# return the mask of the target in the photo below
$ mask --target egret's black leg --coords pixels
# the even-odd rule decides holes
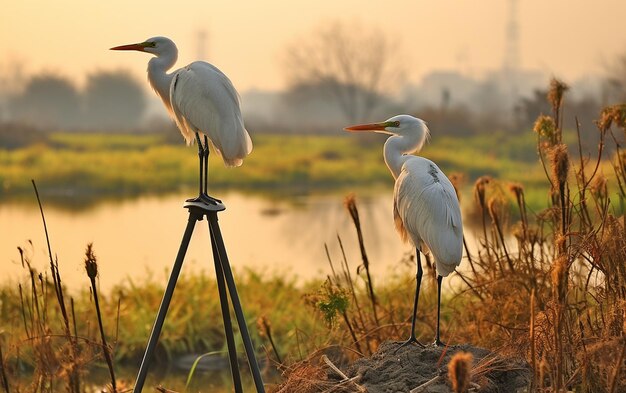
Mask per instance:
[[[196,132],[195,135],[198,147],[199,164],[199,195],[202,195],[203,189],[203,162],[204,156],[203,147],[198,132]]]
[[[421,265],[420,250],[416,249],[417,268],[416,279],[416,287],[411,327],[411,334],[408,340],[401,343],[400,347],[397,348],[396,351],[405,346],[411,344],[415,344],[424,347],[416,338],[415,334],[415,330],[417,310],[420,289],[423,272]]]
[[[205,134],[204,139],[204,147],[202,151],[204,164],[203,168],[204,170],[204,183],[200,193],[200,199],[206,203],[214,205],[221,203],[221,201],[208,195],[208,177],[209,163],[208,165],[210,151],[209,146],[208,138]]]
[[[208,195],[207,191],[208,189],[208,169],[209,147],[208,138],[205,134],[204,137],[204,152],[203,150],[204,156],[204,186],[203,193],[204,195]]]
[[[206,203],[203,197],[203,171],[204,167],[203,163],[204,159],[204,152],[199,134],[200,133],[196,132],[195,137],[198,146],[199,166],[199,193],[198,197],[189,199],[188,198],[187,202],[193,202]]]
[[[438,295],[437,316],[437,320],[436,335],[434,343],[435,346],[445,346],[446,344],[441,341],[440,338],[440,313],[441,293],[441,289],[442,281],[443,277],[439,274],[437,278],[438,290]]]

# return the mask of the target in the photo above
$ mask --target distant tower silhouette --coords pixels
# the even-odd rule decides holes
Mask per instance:
[[[508,0],[509,7],[508,12],[508,21],[506,27],[506,47],[504,57],[503,66],[504,70],[515,74],[519,69],[521,59],[519,41],[518,5],[518,0]]]
[[[462,47],[457,50],[455,58],[457,65],[457,67],[461,73],[465,76],[472,76],[472,72],[470,62],[470,58],[467,46],[463,45]]]
[[[518,0],[508,0],[508,19],[505,30],[506,43],[502,67],[502,74],[504,78],[503,86],[507,95],[507,100],[510,112],[509,120],[512,127],[517,128],[519,121],[516,107],[519,101],[519,88],[520,78],[521,58],[519,40],[518,5]]]
[[[206,30],[198,30],[196,35],[197,43],[197,53],[196,55],[198,59],[203,60],[207,60],[208,52],[207,47],[208,49],[208,34]]]

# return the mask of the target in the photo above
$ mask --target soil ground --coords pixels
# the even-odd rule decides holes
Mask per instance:
[[[531,376],[529,367],[523,360],[507,358],[497,356],[485,349],[475,347],[468,344],[445,347],[438,347],[431,345],[422,348],[416,345],[411,345],[400,348],[397,342],[384,342],[371,357],[359,359],[350,366],[346,373],[348,377],[360,376],[358,383],[366,388],[368,393],[406,393],[439,375],[443,376],[435,383],[427,387],[423,392],[437,393],[452,392],[447,375],[447,366],[453,355],[458,352],[470,352],[473,356],[473,374],[472,381],[479,386],[474,385],[475,391],[484,392],[502,392],[511,393],[522,392],[527,387]]]

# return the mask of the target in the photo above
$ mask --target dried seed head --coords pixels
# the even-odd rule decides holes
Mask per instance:
[[[598,174],[590,185],[590,189],[592,196],[596,199],[606,199],[608,196],[608,180],[603,174],[599,173]]]
[[[490,183],[492,179],[490,176],[480,176],[476,181],[474,185],[474,195],[475,199],[483,210],[484,210],[486,206],[485,202],[486,188]]]
[[[359,219],[359,215],[358,210],[356,203],[356,198],[354,194],[350,193],[345,197],[344,201],[344,205],[348,211],[354,223],[358,225],[360,221]]]
[[[626,130],[626,104],[619,104],[613,106],[613,121],[617,126]]]
[[[501,202],[498,198],[494,197],[493,197],[489,199],[488,204],[488,211],[491,218],[494,222],[497,221],[501,207]]]
[[[512,192],[520,206],[523,204],[524,198],[524,190],[523,186],[519,183],[513,183],[509,184],[509,190]]]
[[[603,133],[609,130],[612,124],[613,119],[612,112],[612,107],[605,107],[601,112],[600,117],[601,118],[596,121],[597,126],[602,133]]]
[[[569,86],[563,82],[553,77],[550,83],[550,88],[547,97],[552,106],[555,110],[561,107],[564,94],[569,88]]]
[[[601,111],[600,118],[596,123],[600,131],[604,133],[614,124],[619,127],[626,131],[626,104],[619,104],[606,107]]]
[[[511,192],[517,197],[515,198],[519,198],[519,196],[523,194],[523,185],[519,183],[510,183],[508,187]]]
[[[550,116],[544,115],[540,115],[535,122],[533,127],[533,131],[539,135],[548,139],[552,140],[556,133],[556,125],[554,119]]]
[[[558,144],[553,147],[550,152],[551,165],[553,178],[557,180],[560,185],[564,185],[566,183],[568,174],[569,166],[569,156],[567,150],[567,146],[564,144]]]
[[[93,251],[93,243],[89,243],[86,250],[85,255],[85,266],[87,274],[90,279],[96,279],[98,272],[97,260],[95,255]]]
[[[601,117],[599,123],[604,125],[606,122],[607,126],[604,128],[607,129],[613,124],[614,124],[621,128],[626,128],[626,104],[618,104],[610,106],[604,108],[601,113]]]
[[[454,188],[456,193],[459,200],[460,202],[460,195],[459,190],[464,182],[465,182],[465,175],[462,173],[456,172],[452,172],[448,177]]]
[[[271,324],[269,320],[268,320],[266,316],[260,316],[257,320],[257,328],[258,332],[261,337],[265,337],[271,334]]]
[[[452,385],[452,388],[455,393],[462,393],[467,392],[470,384],[473,358],[473,354],[466,352],[458,352],[453,356],[448,365],[448,376]]]

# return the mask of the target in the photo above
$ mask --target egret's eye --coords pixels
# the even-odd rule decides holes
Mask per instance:
[[[156,45],[156,43],[154,42],[144,42],[143,45],[145,47],[155,47]]]
[[[393,121],[395,122],[391,122],[391,126],[394,127],[399,127],[400,125],[400,121]]]

